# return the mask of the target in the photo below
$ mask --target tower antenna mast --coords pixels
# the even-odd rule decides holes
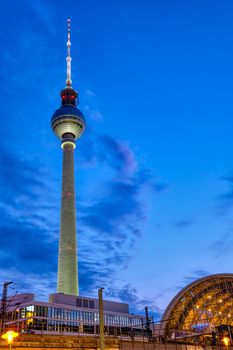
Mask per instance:
[[[71,46],[70,35],[70,26],[71,20],[69,17],[67,20],[67,55],[66,59],[67,65],[67,74],[66,85],[67,87],[71,87],[72,83],[71,76],[71,60],[70,50]]]

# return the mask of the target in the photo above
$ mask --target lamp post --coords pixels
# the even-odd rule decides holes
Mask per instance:
[[[9,350],[13,349],[12,348],[13,339],[18,336],[19,336],[19,333],[12,331],[8,331],[2,335],[2,338],[7,340],[8,344],[8,346]]]

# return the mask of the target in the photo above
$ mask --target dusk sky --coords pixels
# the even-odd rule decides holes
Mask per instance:
[[[129,303],[133,312],[143,312],[145,305],[159,318],[169,302],[182,287],[196,279],[209,274],[233,271],[233,19],[233,1],[206,0],[131,0],[105,1],[17,0],[9,1],[1,0],[1,51],[0,60],[1,96],[0,207],[0,283],[14,281],[9,293],[35,292],[37,300],[47,300],[48,294],[56,291],[56,281],[61,185],[62,153],[59,141],[52,132],[50,122],[52,114],[60,105],[59,93],[66,83],[66,19],[71,18],[72,86],[79,91],[79,109],[86,115],[87,130],[78,142],[75,152],[78,251],[80,291],[81,295],[96,297],[98,287],[105,287],[104,296]]]

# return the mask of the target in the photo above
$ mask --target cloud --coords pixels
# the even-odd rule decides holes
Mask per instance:
[[[227,189],[216,197],[215,196],[215,201],[216,205],[215,209],[218,215],[228,216],[232,214],[233,204],[233,172],[231,171],[226,174],[220,177],[218,179],[227,185]],[[213,253],[215,258],[221,258],[231,252],[233,248],[232,228],[230,224],[225,232],[220,235],[216,240],[207,246],[207,249]]]
[[[194,270],[193,273],[195,277],[197,276],[199,278],[206,276],[210,273],[209,272],[203,269],[197,269],[199,270]]]
[[[78,197],[77,202],[79,257],[79,276],[81,293],[96,296],[96,292],[99,287],[117,286],[115,279],[117,271],[126,269],[143,232],[144,226],[147,220],[147,203],[148,199],[145,193],[157,194],[166,189],[166,185],[160,185],[150,170],[141,167],[134,152],[127,143],[109,136],[90,133],[88,142],[90,147],[80,151],[84,164],[86,160],[100,167],[103,175],[96,191],[88,195]],[[0,261],[2,268],[2,277],[8,271],[14,275],[14,281],[24,288],[30,288],[31,279],[35,279],[31,291],[44,298],[47,290],[47,294],[54,292],[57,261],[59,217],[59,197],[57,189],[58,183],[47,174],[42,163],[38,164],[38,160],[11,152],[3,147],[0,157],[0,164],[2,171],[0,175],[1,195],[0,208],[1,222],[0,227],[1,237]],[[137,312],[145,303],[150,304],[154,308],[152,301],[137,299]],[[46,281],[46,288],[37,280],[46,278],[46,274],[52,278],[50,282]],[[127,298],[133,295],[134,290],[129,288]],[[119,292],[118,297],[123,298],[124,292]],[[22,274],[25,274],[24,281],[20,281]],[[105,169],[109,169],[108,176]]]
[[[100,184],[96,183],[96,193],[91,193],[91,200],[86,200],[79,204],[77,209],[80,237],[86,237],[80,239],[80,245],[79,249],[81,262],[90,273],[91,270],[96,277],[95,279],[87,277],[84,281],[88,290],[94,290],[100,281],[104,287],[114,282],[114,274],[121,269],[126,269],[141,236],[147,220],[147,206],[148,199],[147,192],[153,196],[166,190],[168,186],[165,184],[160,184],[150,170],[141,167],[133,150],[127,143],[120,140],[117,140],[108,135],[100,135],[89,131],[86,139],[79,149],[79,154],[81,154],[83,164],[88,164],[96,168],[99,166],[102,174],[108,175],[104,178],[101,176]],[[106,170],[110,169],[110,175]],[[92,256],[91,261],[87,260]],[[99,275],[100,270],[103,273]],[[93,250],[95,251],[94,257]]]
[[[184,283],[184,287],[185,286],[190,283],[196,280],[205,276],[209,275],[209,272],[203,269],[197,269],[199,270],[195,270],[190,273],[190,275],[183,277],[182,282],[183,285]]]
[[[83,109],[86,116],[90,121],[90,119],[97,122],[101,122],[103,121],[103,117],[102,113],[97,110],[92,108],[90,105],[86,104]]]
[[[228,173],[228,174],[221,177],[220,176],[220,180],[226,181],[233,185],[233,173],[229,172],[231,173]]]
[[[40,180],[40,168],[38,165],[38,169],[34,168],[30,163],[22,159],[19,155],[17,156],[7,150],[2,148],[0,155],[0,165],[1,169],[0,176],[0,187],[1,199],[3,198],[7,199],[10,197],[12,201],[12,196],[17,199],[21,195],[27,196],[28,195],[35,196],[35,191],[37,186],[41,186],[42,184]]]
[[[97,167],[100,163],[101,172],[106,173],[106,167],[111,169],[111,175],[104,180],[104,186],[102,187],[102,177],[100,184],[100,189],[97,187],[96,191],[99,195],[92,194],[92,200],[87,200],[77,209],[80,232],[80,237],[86,237],[80,240],[79,254],[80,260],[80,286],[90,294],[98,288],[103,287],[107,288],[111,285],[114,289],[113,295],[117,296],[120,300],[135,304],[135,299],[134,290],[128,286],[128,292],[126,300],[126,288],[121,293],[117,288],[117,283],[114,277],[117,271],[126,269],[133,253],[143,233],[143,229],[147,219],[147,206],[148,197],[144,194],[148,192],[154,195],[166,190],[168,186],[157,182],[157,178],[153,175],[149,169],[141,168],[135,153],[129,145],[121,140],[117,140],[108,135],[101,135],[90,133],[87,141],[90,147],[88,153],[82,152],[82,158]],[[134,311],[141,312],[146,304],[150,306],[158,315],[158,311],[153,305],[152,301],[141,300],[137,299],[137,306]],[[128,299],[131,294],[132,300]]]
[[[138,295],[137,289],[133,287],[129,284],[126,284],[120,288],[108,287],[104,292],[106,296],[106,297],[119,300],[130,305],[130,312],[137,314],[144,315],[145,315],[145,309],[146,305],[148,307],[149,315],[154,317],[154,321],[155,321],[161,318],[163,311],[163,310],[154,305],[157,298],[149,299],[140,298]]]
[[[214,254],[215,258],[220,258],[225,256],[232,251],[233,247],[233,243],[232,232],[228,232],[228,233],[223,234],[220,238],[216,240],[211,244],[207,246],[207,250],[208,249]]]
[[[107,135],[100,135],[96,141],[98,146],[96,155],[99,161],[104,162],[110,167],[116,171],[121,176],[129,177],[135,173],[137,169],[137,163],[136,158],[134,153],[127,144],[121,141],[115,139]]]
[[[231,172],[219,178],[222,181],[226,182],[229,188],[228,189],[228,190],[221,194],[217,196],[217,208],[220,214],[227,214],[233,207],[233,173]]]
[[[0,228],[1,235],[0,238],[0,246],[1,282],[2,283],[9,279],[9,278],[19,285],[20,292],[25,288],[38,295],[44,298],[45,286],[47,286],[47,295],[54,287],[58,246],[56,241],[51,241],[50,237],[47,230],[40,229],[37,225],[33,225],[29,217],[25,221],[20,217],[7,216],[1,223]],[[0,215],[2,218],[2,212],[0,209]]]
[[[32,10],[34,15],[33,18],[40,22],[40,27],[42,23],[43,24],[44,24],[50,32],[54,32],[54,26],[52,25],[52,21],[50,15],[50,10],[48,2],[45,3],[44,1],[40,0],[32,1],[34,0],[27,0]]]
[[[182,220],[178,221],[174,223],[174,227],[184,229],[182,228],[186,228],[193,224],[193,221],[191,220]]]
[[[59,210],[59,206],[54,204],[54,196],[55,192],[48,192],[48,189],[52,189],[55,185],[50,181],[53,181],[48,175],[42,163],[35,157],[17,154],[7,150],[3,143],[0,155],[0,165],[1,169],[0,176],[0,208],[2,216],[13,220],[31,223],[41,225],[45,228],[47,222],[53,223],[53,221],[48,215],[49,211]]]
[[[104,286],[105,286],[112,281],[112,277],[114,273],[114,272],[110,266],[103,266],[101,262],[95,261],[89,261],[89,259],[84,260],[86,261],[81,260],[80,262],[79,260],[79,283],[81,294],[82,295],[89,295],[95,297],[97,297],[97,293],[98,289]]]
[[[1,219],[0,226],[0,258],[2,283],[9,278],[9,277],[23,288],[27,285],[27,281],[32,279],[32,276],[38,276],[34,278],[34,284],[31,284],[31,292],[43,294],[39,280],[46,278],[45,275],[53,276],[56,270],[57,242],[57,237],[58,233],[53,226],[55,224],[50,214],[54,212],[57,208],[49,203],[52,197],[48,198],[48,204],[43,197],[48,191],[45,179],[47,174],[42,171],[43,167],[38,161],[28,160],[24,157],[11,152],[3,146],[0,155],[0,215]],[[47,283],[52,289],[54,284],[54,279]],[[30,284],[28,281],[28,288]]]
[[[87,96],[91,96],[92,97],[96,96],[96,94],[93,90],[89,89],[86,89],[85,93]]]
[[[200,268],[200,269],[195,270],[191,271],[190,272],[188,275],[182,277],[182,279],[178,282],[179,284],[167,287],[168,288],[163,289],[163,291],[162,292],[166,294],[168,293],[173,295],[174,298],[176,294],[177,294],[184,288],[191,283],[201,278],[209,275],[209,272],[206,270]]]
[[[11,267],[10,269],[3,271],[3,274],[1,274],[2,282],[9,281],[9,276],[13,277],[13,285],[9,286],[9,291],[8,295],[14,296],[19,293],[31,293],[35,294],[36,300],[40,300],[48,301],[48,291],[54,291],[56,288],[55,280],[56,282],[56,277],[55,273],[43,272],[41,270],[39,278],[37,273],[26,273],[19,270]],[[38,296],[38,291],[40,292],[39,297]]]
[[[154,186],[154,190],[158,193],[163,192],[169,188],[168,184],[162,183],[155,183]]]

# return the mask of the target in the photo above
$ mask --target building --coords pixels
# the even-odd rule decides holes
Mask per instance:
[[[50,294],[49,302],[44,302],[36,301],[33,294],[20,294],[8,300],[9,305],[7,309],[7,321],[4,328],[14,329],[21,333],[50,334],[68,334],[72,335],[99,334],[99,306],[98,299],[68,295],[60,293]],[[105,333],[109,335],[122,336],[128,336],[133,333],[135,336],[142,337],[144,317],[129,314],[129,309],[127,304],[108,301],[104,301],[104,313]]]
[[[70,36],[70,19],[68,19],[67,57],[67,73],[66,86],[61,92],[61,107],[55,111],[51,119],[52,128],[57,137],[61,140],[61,145],[63,152],[62,181],[61,215],[60,218],[60,235],[58,261],[57,288],[57,292],[74,295],[79,295],[78,286],[77,255],[76,230],[75,186],[74,183],[74,152],[76,139],[80,138],[85,128],[85,119],[82,113],[76,106],[78,102],[78,94],[72,87],[71,75]]]
[[[229,339],[233,345],[233,274],[229,273],[223,274],[216,274],[204,277],[194,281],[181,290],[172,300],[167,307],[160,322],[156,327],[156,335],[169,342],[199,343],[209,345],[223,344],[222,341],[224,338]]]

